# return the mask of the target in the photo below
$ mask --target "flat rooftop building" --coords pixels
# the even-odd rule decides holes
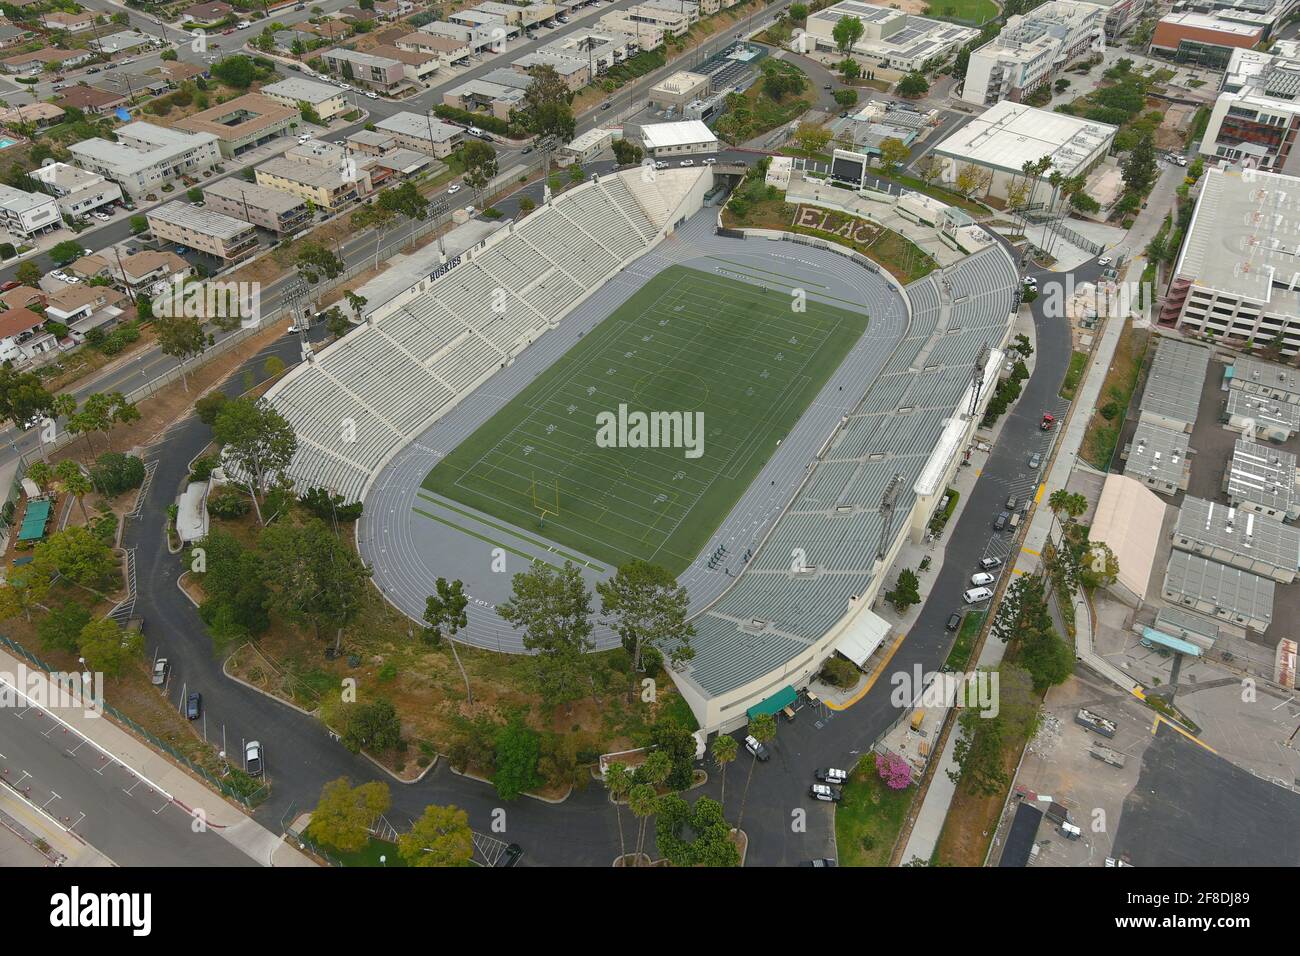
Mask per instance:
[[[1024,163],[1049,157],[1052,165],[1039,177],[1042,183],[1055,171],[1065,177],[1084,176],[1106,157],[1117,131],[1115,126],[1003,100],[970,121],[940,142],[933,150],[951,172],[968,163],[992,173],[988,194],[1005,199],[1009,188],[1014,182],[1024,182]]]
[[[146,215],[149,227],[155,237],[170,243],[177,243],[226,260],[242,259],[252,253],[257,247],[256,229],[249,223],[206,208],[198,209],[187,203],[173,200],[148,211]]]
[[[102,176],[63,162],[47,162],[47,164],[32,170],[30,175],[47,186],[57,198],[60,208],[65,215],[82,216],[104,205],[119,201],[122,197],[121,187]]]
[[[202,187],[208,208],[216,212],[239,219],[268,230],[281,234],[294,232],[306,225],[311,216],[305,200],[289,193],[247,182],[241,178],[229,177]]]
[[[190,116],[176,123],[177,128],[196,133],[207,133],[217,137],[222,156],[228,158],[236,157],[278,137],[286,135],[291,127],[300,121],[299,109],[258,93],[249,93]]]
[[[1256,439],[1278,443],[1286,442],[1300,430],[1300,406],[1276,399],[1251,393],[1238,389],[1229,389],[1226,407],[1229,427],[1241,430]]]
[[[409,112],[399,112],[375,124],[375,132],[392,137],[402,147],[426,152],[440,158],[448,156],[465,138],[465,129],[445,122],[429,114]]]
[[[1122,456],[1125,460],[1124,475],[1142,482],[1157,493],[1171,496],[1187,489],[1190,478],[1190,458],[1189,437],[1186,432],[1173,430],[1140,421],[1131,441],[1126,447]]]
[[[192,133],[135,121],[116,130],[117,142],[96,138],[73,144],[69,148],[76,165],[114,181],[133,198],[139,198],[184,175],[198,176],[221,160],[217,137],[208,133]]]
[[[1261,518],[1253,512],[1244,512],[1230,506],[1187,495],[1179,512],[1173,535],[1173,547],[1283,583],[1293,582],[1300,568],[1300,528]]]
[[[1189,62],[1216,69],[1223,69],[1230,60],[1233,49],[1255,47],[1263,38],[1268,29],[1265,25],[1242,23],[1217,15],[1186,10],[1170,13],[1160,19],[1156,26],[1149,49],[1153,55],[1168,57],[1179,62]]]
[[[1139,405],[1141,421],[1175,430],[1190,431],[1196,419],[1202,390],[1206,379],[1211,354],[1208,348],[1170,338],[1162,338],[1159,343]]]
[[[651,156],[687,155],[717,152],[718,139],[706,124],[697,119],[677,122],[648,124],[640,127],[640,137],[646,153]]]
[[[1220,338],[1263,343],[1278,341],[1284,356],[1300,353],[1300,276],[1297,253],[1300,230],[1300,178],[1256,170],[1245,174],[1211,167],[1201,181],[1201,193],[1158,321],[1195,334],[1211,334]]]
[[[283,105],[298,109],[301,103],[308,103],[323,120],[327,121],[351,109],[346,92],[326,83],[299,77],[291,77],[282,81],[262,87],[259,93]]]
[[[1300,404],[1300,373],[1295,368],[1241,354],[1234,354],[1232,363],[1225,371],[1225,380],[1231,389],[1274,399],[1291,404]]]
[[[363,168],[358,168],[354,175],[345,175],[344,168],[325,165],[317,165],[305,160],[282,157],[270,160],[255,167],[256,182],[260,185],[289,192],[322,208],[333,212],[371,192],[370,174]]]
[[[850,51],[854,56],[878,67],[904,72],[919,69],[926,61],[941,61],[954,54],[963,45],[979,36],[978,29],[907,14],[893,8],[860,2],[856,0],[846,0],[807,16],[805,33],[817,52],[838,53],[839,47],[833,36],[834,28],[843,17],[854,17],[863,24],[863,32]]]
[[[1271,623],[1276,584],[1273,580],[1213,561],[1176,548],[1170,554],[1162,592],[1164,599],[1179,608],[1193,610],[1243,629],[1248,628],[1263,634]]]
[[[1224,472],[1222,488],[1234,505],[1280,521],[1293,520],[1300,516],[1300,499],[1297,495],[1296,456],[1292,453],[1244,439],[1238,439],[1234,444],[1233,454]]]

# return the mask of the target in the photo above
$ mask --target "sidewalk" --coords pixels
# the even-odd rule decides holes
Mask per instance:
[[[114,862],[78,837],[74,832],[66,830],[41,810],[26,801],[6,785],[0,788],[0,823],[17,839],[21,839],[47,860],[46,865],[70,867],[114,867]],[[35,844],[39,840],[48,845],[48,851]]]
[[[88,714],[86,707],[59,707],[57,714],[40,707],[50,717],[87,741],[107,758],[116,761],[181,808],[190,811],[201,808],[206,816],[207,825],[240,850],[263,865],[288,866],[315,866],[314,862],[256,821],[106,717]],[[47,676],[15,658],[7,650],[0,650],[0,671],[13,675],[25,672],[30,680],[40,682],[46,700],[56,700],[66,692],[53,687]],[[25,698],[21,689],[16,692]]]

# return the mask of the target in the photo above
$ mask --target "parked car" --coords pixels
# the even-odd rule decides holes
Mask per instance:
[[[846,783],[849,775],[844,769],[833,768],[828,768],[818,769],[815,773],[816,779],[820,782],[830,784],[842,785]]]
[[[187,696],[185,710],[186,717],[190,720],[194,720],[199,719],[202,713],[202,701],[200,692],[190,692]]]
[[[9,291],[20,286],[22,284],[15,280],[11,280],[0,285],[0,292]]]
[[[979,562],[980,569],[989,570],[995,569],[1001,566],[1003,562],[1002,558],[994,556],[983,557]]]
[[[1032,469],[1036,470],[1041,467],[1042,457],[1040,453],[1032,453],[1028,460],[1028,466]]]
[[[806,862],[801,866],[815,868],[833,868],[837,867],[836,861],[831,858],[818,858]]]
[[[968,604],[976,604],[990,599],[993,593],[991,589],[985,586],[968,589],[963,594],[963,601]]]
[[[111,216],[104,212],[96,210],[91,214],[95,219],[106,222],[111,220]]]
[[[612,104],[608,101],[605,101],[601,107],[602,110],[606,110],[610,108]]]
[[[515,843],[511,843],[505,849],[501,855],[495,862],[494,866],[503,868],[516,866],[523,853],[523,851],[519,844]]]
[[[660,161],[655,161],[654,166],[655,169],[667,169],[669,164],[665,161],[659,160]]]
[[[814,799],[825,802],[839,802],[842,798],[840,792],[825,784],[812,784],[809,789],[809,793]]]
[[[526,145],[521,151],[521,155],[526,155],[532,152],[534,147],[531,145]]]
[[[59,269],[50,271],[49,276],[55,279],[66,282],[69,277]]]
[[[245,771],[249,776],[256,777],[261,776],[263,772],[263,754],[261,745],[259,741],[253,740],[247,742],[245,746]]]
[[[978,572],[973,574],[970,580],[971,584],[977,586],[985,586],[991,584],[995,579],[993,575],[985,572]]]
[[[1015,511],[1018,501],[1017,496],[1013,494],[1008,497],[1005,507],[1008,512]]]
[[[995,520],[994,525],[994,531],[1001,531],[1005,529],[1009,520],[1010,516],[1007,511],[1001,511]]]
[[[366,98],[373,99],[379,99],[377,92],[369,91],[365,93]]]
[[[957,630],[960,626],[962,618],[960,613],[955,612],[950,615],[945,624],[945,630],[952,632]]]
[[[751,735],[745,737],[745,748],[760,762],[765,762],[769,760],[771,755],[767,747]]]
[[[461,190],[462,186],[459,184],[453,184],[448,188],[447,193],[449,195],[453,195]]]
[[[152,685],[159,686],[165,684],[169,668],[169,663],[168,659],[164,657],[160,657],[155,661],[151,679]]]
[[[694,167],[694,161],[690,159],[687,159],[680,161],[679,166],[682,167]]]
[[[716,164],[717,159],[713,157],[710,157],[703,160],[701,164],[707,166]]]
[[[1098,258],[1097,263],[1101,266],[1106,266],[1110,265],[1112,261],[1112,257],[1108,255],[1105,255]]]

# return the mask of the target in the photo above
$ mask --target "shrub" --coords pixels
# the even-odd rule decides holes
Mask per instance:
[[[143,481],[145,471],[143,462],[139,458],[119,453],[110,452],[100,455],[91,469],[91,476],[96,486],[108,497],[114,497],[128,490],[139,487]]]
[[[251,508],[251,501],[242,493],[233,489],[225,489],[208,497],[207,509],[210,514],[220,518],[238,518],[248,513]]]
[[[824,663],[819,675],[820,679],[833,686],[846,688],[855,685],[859,678],[859,672],[856,666],[843,657],[833,655]]]
[[[189,478],[190,481],[206,482],[210,478],[212,471],[221,464],[215,456],[202,456],[194,461]]]

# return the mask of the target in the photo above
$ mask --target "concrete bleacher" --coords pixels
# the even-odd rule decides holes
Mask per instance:
[[[378,312],[367,322],[290,373],[266,397],[294,427],[301,446],[286,473],[299,490],[313,486],[332,487],[351,501],[360,497],[367,481],[396,449],[508,362],[613,273],[656,243],[667,223],[708,170],[673,170],[648,185],[639,181],[640,170],[630,170],[577,186],[494,238],[432,284],[423,294],[389,313]]]

